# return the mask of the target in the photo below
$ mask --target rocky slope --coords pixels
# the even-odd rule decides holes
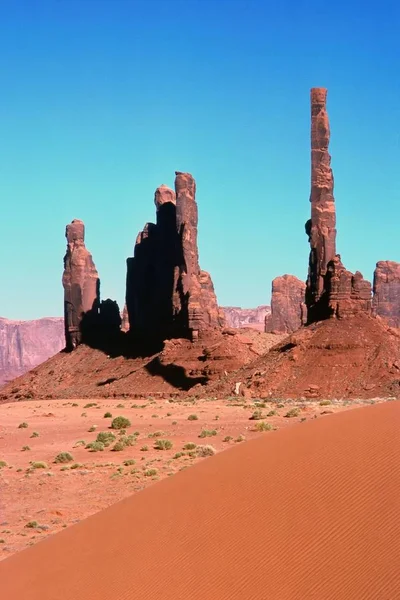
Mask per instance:
[[[35,367],[57,353],[65,346],[64,333],[64,319],[48,317],[35,320],[23,321],[17,321],[0,318],[0,385],[5,383]]]

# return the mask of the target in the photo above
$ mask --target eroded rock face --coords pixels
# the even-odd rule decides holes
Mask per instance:
[[[328,150],[330,138],[330,132],[329,121],[326,106],[327,90],[323,88],[311,88],[311,193],[310,197],[311,207],[311,218],[306,224],[306,231],[309,237],[310,246],[309,269],[306,293],[306,301],[308,309],[308,317],[311,322],[326,317],[325,313],[327,304],[323,297],[325,291],[324,279],[327,272],[328,264],[336,255],[336,224],[335,203],[333,194],[334,182],[332,170],[330,166],[331,158]]]
[[[157,211],[157,224],[148,223],[137,238],[133,258],[127,259],[127,283],[126,300],[131,333],[141,336],[163,337],[197,337],[198,333],[206,329],[221,326],[221,316],[210,275],[200,269],[197,242],[198,211],[195,198],[196,188],[195,181],[189,173],[176,172],[175,192],[163,184],[155,191],[155,203]]]
[[[64,288],[64,307],[66,348],[70,351],[82,342],[82,334],[81,327],[83,316],[97,313],[99,309],[99,300],[100,280],[90,252],[86,249],[84,241],[85,228],[82,221],[75,219],[66,228],[67,248],[64,260],[64,271],[62,281]]]
[[[63,349],[65,344],[64,319],[48,317],[29,321],[17,321],[0,318],[0,386],[35,367]]]
[[[236,328],[248,327],[260,331],[264,331],[265,325],[265,320],[268,315],[270,315],[270,306],[262,305],[252,309],[247,309],[239,307],[222,307],[224,314],[227,327]]]
[[[265,319],[265,331],[272,333],[292,333],[298,329],[307,322],[307,311],[305,303],[305,294],[306,284],[294,276],[286,274],[276,278],[272,281],[271,315]]]
[[[394,327],[400,327],[400,263],[392,261],[379,261],[374,272],[373,291],[374,293],[372,306],[373,308],[373,314],[377,315],[384,319],[389,326]]]
[[[328,307],[330,316],[341,318],[351,317],[361,313],[370,313],[372,301],[371,292],[371,285],[369,281],[364,280],[362,274],[358,271],[354,274],[344,268],[339,255],[336,255],[334,259],[328,264],[328,272],[326,278],[326,287],[329,300]]]

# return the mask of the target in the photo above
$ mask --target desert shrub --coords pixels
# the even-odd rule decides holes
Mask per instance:
[[[54,460],[54,463],[65,463],[73,461],[73,458],[71,454],[67,452],[62,452],[57,455]]]
[[[185,455],[185,453],[183,452],[177,452],[173,457],[173,459],[178,459]]]
[[[144,471],[144,475],[147,477],[153,477],[157,475],[158,474],[158,470],[154,468],[152,468]]]
[[[113,446],[112,450],[115,451],[121,451],[125,449],[125,447],[126,447],[124,443],[120,441],[119,441]]]
[[[6,461],[0,460],[0,468],[6,467],[7,465]]]
[[[149,434],[148,433],[148,438],[155,438],[160,437],[165,434],[164,433],[163,431],[155,431],[157,432],[153,432]]]
[[[159,415],[157,414],[153,414],[152,413],[151,418],[159,418]]]
[[[286,406],[282,403],[278,403],[277,406],[277,408],[283,408]]]
[[[29,437],[34,438],[35,438],[39,437],[39,433],[37,432],[33,432],[31,436]]]
[[[89,428],[88,432],[92,433],[92,432],[96,431],[97,427],[97,425],[93,425]]]
[[[187,450],[193,450],[198,446],[194,443],[187,443],[186,445],[185,443],[184,449]]]
[[[198,420],[198,416],[195,414],[191,414],[188,416],[188,420],[192,421],[193,420]]]
[[[300,413],[300,410],[297,408],[295,407],[291,409],[284,415],[284,417],[289,418],[298,417]]]
[[[69,469],[73,470],[83,467],[83,465],[79,463],[75,463],[69,467],[71,468]]]
[[[271,417],[276,415],[277,414],[275,410],[272,410],[267,413],[267,417]]]
[[[136,441],[136,437],[133,435],[129,435],[127,436],[121,436],[119,440],[124,446],[131,446],[135,445]]]
[[[94,452],[103,451],[105,447],[104,443],[97,441],[93,441],[95,442],[88,443],[85,448],[89,450],[90,452]]]
[[[125,406],[124,405],[120,403],[120,404],[117,405],[117,408],[125,408]]]
[[[101,432],[97,434],[96,442],[97,442],[103,443],[105,447],[110,446],[111,442],[115,441],[116,437],[112,432]]]
[[[135,464],[137,462],[133,459],[130,459],[126,460],[122,463],[126,466],[131,466]]]
[[[177,425],[177,421],[172,421],[172,425]]]
[[[80,405],[78,403],[74,403],[73,402],[72,407],[77,407]]]
[[[274,430],[274,427],[269,423],[267,423],[263,421],[261,421],[255,425],[255,431],[261,432],[270,431]]]
[[[104,414],[104,418],[112,418],[112,414],[111,412],[107,412]]]
[[[158,450],[170,450],[173,446],[172,442],[169,440],[158,439],[155,443],[154,448]]]
[[[87,413],[86,412],[82,412],[81,415],[81,417],[87,417]]]
[[[19,424],[18,428],[28,428],[28,423],[24,422],[23,422]]]
[[[47,463],[43,461],[32,461],[30,464],[33,469],[47,469],[48,467]]]
[[[260,420],[264,418],[261,409],[256,409],[250,417],[249,419],[252,420]]]
[[[22,451],[30,451],[30,447],[27,445],[26,445],[22,447]]]
[[[222,441],[227,443],[231,441],[232,439],[233,441],[233,437],[231,436],[226,436]]]
[[[131,423],[128,418],[127,418],[123,416],[119,416],[114,418],[111,424],[111,428],[114,429],[122,429],[127,428],[131,426]]]
[[[216,454],[216,450],[213,446],[209,445],[201,445],[197,446],[196,451],[197,456],[202,457],[212,456],[212,455]]]
[[[236,442],[234,443],[239,443],[245,441],[245,437],[243,435],[239,435],[234,441]]]
[[[31,521],[27,523],[26,522],[25,528],[37,528],[38,526],[38,522],[36,521]]]
[[[322,406],[327,406],[332,404],[333,403],[329,400],[323,400],[319,402],[319,405]]]
[[[81,440],[77,441],[74,445],[74,449],[75,447],[86,446],[86,442],[84,440]]]
[[[166,413],[167,418],[168,417],[172,416],[172,413],[168,412],[169,413]]]
[[[98,405],[97,404],[96,402],[90,402],[92,403],[87,403],[83,408],[85,409],[90,408]]]
[[[146,445],[143,446],[139,449],[144,452],[149,450],[148,446]]]
[[[218,435],[216,430],[202,430],[198,437],[200,438],[211,437]]]

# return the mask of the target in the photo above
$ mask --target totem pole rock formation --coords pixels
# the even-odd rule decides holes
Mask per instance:
[[[305,283],[294,276],[286,274],[276,278],[272,281],[271,314],[265,318],[265,331],[271,333],[292,333],[298,329],[307,322],[307,311],[305,303],[305,291],[306,287]]]
[[[379,261],[374,272],[373,291],[374,293],[372,305],[373,314],[377,315],[384,319],[389,326],[394,327],[400,327],[400,263],[392,261]]]
[[[98,312],[100,280],[91,255],[85,246],[84,239],[85,230],[83,221],[75,219],[66,228],[67,248],[64,260],[64,270],[62,281],[64,288],[64,312],[66,347],[70,351],[82,342],[82,321],[85,315],[91,311]]]
[[[306,290],[306,301],[309,323],[332,317],[342,318],[351,316],[360,312],[371,312],[371,284],[364,280],[360,271],[353,274],[346,270],[341,261],[340,255],[336,255],[336,222],[335,203],[333,195],[334,183],[333,174],[330,165],[331,158],[328,151],[330,136],[329,122],[326,107],[327,90],[323,88],[311,88],[311,218],[305,225],[311,248],[309,260],[309,269]]]
[[[200,269],[197,242],[198,211],[195,198],[196,186],[193,177],[187,173],[176,172],[175,192],[163,184],[155,191],[155,202],[157,213],[156,224],[147,223],[137,237],[133,258],[127,259],[127,276],[126,303],[129,316],[130,333],[142,337],[185,337],[196,338],[201,331],[223,325],[210,275]]]
[[[325,296],[325,277],[328,268],[328,264],[334,257],[336,253],[336,222],[335,203],[333,194],[334,182],[332,170],[330,166],[331,158],[328,150],[330,138],[330,132],[329,121],[326,106],[327,90],[323,88],[311,88],[311,192],[310,196],[311,208],[311,218],[306,224],[306,229],[311,247],[309,261],[309,270],[306,291],[306,298],[309,321],[314,321],[326,317],[325,312],[327,304]]]

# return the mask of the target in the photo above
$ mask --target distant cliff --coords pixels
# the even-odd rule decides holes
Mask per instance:
[[[227,326],[232,328],[249,327],[260,331],[264,331],[264,327],[265,317],[271,314],[270,306],[262,305],[251,309],[236,307],[221,307],[224,313]]]
[[[0,317],[0,385],[28,371],[63,349],[65,345],[64,328],[64,318],[50,317],[27,321],[14,321]]]

